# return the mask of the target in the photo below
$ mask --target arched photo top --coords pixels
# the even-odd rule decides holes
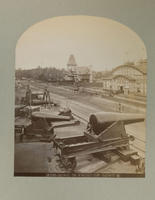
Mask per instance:
[[[146,49],[144,44],[140,37],[136,33],[126,26],[117,22],[113,20],[102,17],[86,16],[78,15],[76,16],[63,16],[51,18],[40,22],[34,25],[29,28],[22,34],[17,43],[16,48],[16,68],[23,68],[27,69],[34,68],[39,66],[44,67],[48,67],[65,68],[69,57],[72,53],[75,56],[77,64],[81,66],[91,65],[93,69],[97,71],[108,70],[114,68],[127,62],[138,62],[147,58]]]

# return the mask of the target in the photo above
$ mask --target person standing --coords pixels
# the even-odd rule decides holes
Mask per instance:
[[[43,101],[45,101],[45,105],[48,105],[46,104],[50,103],[50,93],[47,87],[44,89],[43,97]]]

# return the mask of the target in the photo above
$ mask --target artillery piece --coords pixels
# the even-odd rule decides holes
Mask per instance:
[[[40,111],[31,113],[31,115],[30,119],[25,120],[24,123],[21,121],[15,123],[15,134],[18,133],[20,133],[20,142],[23,142],[24,137],[25,138],[24,142],[25,141],[29,142],[38,140],[38,136],[39,137],[39,141],[45,141],[50,142],[52,137],[54,136],[54,128],[59,127],[64,127],[77,124],[79,123],[79,121],[74,119],[73,117],[70,109],[64,109],[64,111],[61,110],[60,112],[54,112]]]
[[[129,148],[129,142],[130,140],[134,140],[134,137],[127,134],[125,129],[125,125],[132,123],[134,123],[144,121],[144,116],[141,114],[132,114],[105,112],[101,112],[90,115],[88,124],[83,136],[76,136],[72,137],[62,138],[53,137],[52,139],[59,156],[62,163],[67,169],[74,170],[76,166],[76,157],[79,156],[87,154],[100,155],[102,154],[104,156],[107,152],[119,149],[120,148]]]

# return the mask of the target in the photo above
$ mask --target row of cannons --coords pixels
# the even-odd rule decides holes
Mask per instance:
[[[15,142],[24,144],[36,141],[52,143],[53,147],[56,151],[62,164],[66,169],[74,171],[77,165],[77,157],[82,155],[86,155],[90,154],[110,161],[110,157],[106,156],[108,152],[120,149],[130,149],[130,140],[134,140],[133,136],[127,134],[125,129],[125,125],[139,122],[144,121],[144,115],[140,114],[115,113],[113,112],[100,112],[91,114],[89,118],[88,123],[81,134],[78,136],[73,135],[68,137],[59,137],[56,133],[60,127],[68,127],[68,131],[72,127],[77,126],[81,122],[73,117],[72,113],[70,109],[63,109],[57,112],[52,111],[48,112],[46,110],[38,111],[34,111],[28,116],[23,114],[26,105],[16,106],[16,115],[19,119],[24,118],[28,118],[27,122],[20,120],[15,123]],[[36,105],[39,105],[38,101]],[[54,105],[57,106],[57,104]]]

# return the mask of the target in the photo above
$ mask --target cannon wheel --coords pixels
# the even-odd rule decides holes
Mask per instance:
[[[61,157],[61,161],[65,168],[70,170],[74,170],[77,164],[76,159],[75,157],[69,158],[67,158]]]

